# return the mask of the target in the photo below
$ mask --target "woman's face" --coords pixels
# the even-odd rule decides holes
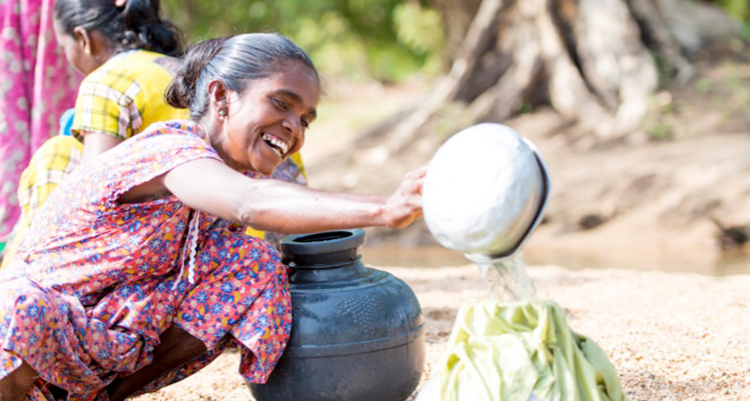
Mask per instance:
[[[267,77],[251,81],[242,95],[230,91],[227,97],[227,115],[223,121],[223,136],[220,147],[228,165],[239,170],[253,170],[265,175],[271,175],[283,159],[299,151],[304,143],[306,129],[316,117],[316,109],[320,94],[319,81],[307,66],[297,61],[283,63],[281,70]]]
[[[73,36],[67,33],[57,19],[54,18],[53,25],[58,44],[63,47],[67,60],[77,69],[86,75],[98,68],[101,64],[96,58],[86,51],[87,47],[83,37],[79,35]]]

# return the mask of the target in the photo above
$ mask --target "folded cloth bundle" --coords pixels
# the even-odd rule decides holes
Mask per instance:
[[[433,372],[431,381],[424,393],[432,391],[432,395],[420,394],[419,401],[557,401],[576,400],[599,401],[628,401],[621,389],[616,370],[600,347],[589,339],[570,331],[560,307],[555,302],[538,300],[512,303],[485,300],[466,303],[460,310],[449,341],[449,349]]]

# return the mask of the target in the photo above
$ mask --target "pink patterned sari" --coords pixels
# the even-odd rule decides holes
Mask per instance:
[[[56,42],[52,24],[53,0],[0,0],[0,243],[4,243],[20,214],[17,204],[16,193],[19,178],[34,151],[58,131],[58,121],[64,110],[74,105],[79,79]]]

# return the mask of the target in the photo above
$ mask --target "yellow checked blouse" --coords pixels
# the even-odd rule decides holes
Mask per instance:
[[[164,93],[179,65],[178,59],[161,54],[143,50],[132,50],[114,56],[84,79],[80,87],[75,108],[75,116],[71,130],[78,140],[71,137],[57,136],[50,139],[35,152],[28,167],[24,170],[19,182],[18,197],[22,214],[13,230],[13,237],[6,250],[3,266],[12,257],[23,238],[26,230],[52,191],[79,165],[83,147],[81,131],[107,134],[124,140],[140,132],[154,122],[188,118],[190,112],[186,109],[176,109],[166,103]]]
[[[179,65],[179,60],[161,54],[143,50],[133,50],[115,56],[85,78],[81,85],[75,107],[76,111],[72,129],[73,134],[79,137],[82,131],[108,134],[124,140],[130,137],[156,122],[177,119],[187,119],[189,114],[187,109],[176,109],[168,105],[164,98],[164,93]]]

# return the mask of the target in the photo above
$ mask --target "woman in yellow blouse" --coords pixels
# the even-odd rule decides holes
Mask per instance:
[[[22,215],[14,229],[13,238],[3,260],[8,260],[23,239],[25,231],[48,196],[67,175],[80,165],[117,145],[155,122],[189,118],[188,109],[175,109],[166,103],[164,93],[180,63],[178,57],[182,50],[179,32],[170,22],[160,18],[160,0],[56,0],[54,14],[54,26],[57,38],[69,61],[86,76],[79,89],[71,131],[73,136],[58,136],[47,141],[34,155],[20,179],[18,194]],[[305,178],[299,155],[295,155],[277,171],[284,180],[305,184]],[[262,236],[261,232],[252,232],[253,235]]]
[[[75,136],[57,136],[47,141],[33,156],[19,183],[18,194],[22,215],[14,229],[13,238],[3,260],[8,260],[23,239],[25,231],[52,190],[80,164],[97,156],[157,121],[188,117],[186,110],[176,109],[166,104],[163,94],[179,65],[177,57],[183,50],[178,31],[170,22],[160,19],[159,0],[56,0],[54,12],[54,27],[58,42],[65,52],[66,58],[81,72],[86,75],[79,89],[71,132]]]

